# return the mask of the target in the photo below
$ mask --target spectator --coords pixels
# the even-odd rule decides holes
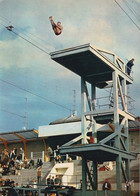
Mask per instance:
[[[59,145],[57,145],[55,152],[56,150],[56,155],[57,157],[60,153],[59,152]]]
[[[2,193],[1,191],[2,195],[2,196],[6,196],[7,194],[5,188],[2,188]]]
[[[47,185],[51,185],[51,175],[49,175],[49,177],[47,179]]]
[[[48,147],[47,152],[48,157],[48,161],[52,162],[50,161],[52,161],[53,152],[51,147]]]
[[[11,179],[10,182],[10,186],[13,186],[11,187],[15,186],[15,183],[13,179]]]
[[[52,176],[51,183],[51,185],[54,185],[54,176]]]
[[[13,150],[11,150],[9,154],[9,158],[11,159],[14,158]]]
[[[31,157],[31,159],[29,163],[29,167],[30,169],[34,167],[34,161]]]
[[[2,175],[7,175],[9,172],[9,166],[8,165],[4,165],[3,167],[3,171]]]
[[[19,188],[20,187],[18,183],[16,183],[15,186],[17,188]]]
[[[14,158],[12,158],[9,163],[9,167],[14,167],[15,165],[15,163]]]
[[[32,182],[32,188],[37,188],[37,183],[35,179],[33,179]]]
[[[26,160],[24,160],[24,168],[27,169],[29,168],[29,162],[26,158]]]
[[[61,161],[61,156],[59,154],[57,157],[56,155],[55,161],[56,163],[60,163]]]
[[[80,182],[78,186],[79,187],[77,188],[82,190],[82,180],[80,180]]]
[[[17,155],[17,149],[15,148],[13,148],[14,159],[16,159]]]
[[[108,190],[111,190],[111,185],[109,181],[107,180],[109,179],[106,179],[103,185],[103,187],[104,195],[107,196],[108,194]]]
[[[6,196],[19,196],[19,195],[15,189],[13,189],[14,185],[14,184],[11,183],[11,187],[8,192],[8,195]]]
[[[21,148],[20,147],[19,156],[19,160],[24,160],[24,156],[23,158],[24,154],[24,150]]]
[[[69,156],[67,160],[68,162],[72,162],[72,158]]]
[[[41,167],[38,167],[37,174],[37,183],[40,184],[41,182]]]
[[[60,180],[59,175],[56,175],[56,178],[54,180],[54,185],[60,186],[61,184],[61,178]]]
[[[59,146],[58,144],[55,151],[56,153],[55,162],[58,163],[62,162],[61,161],[61,156],[59,150]]]
[[[10,186],[10,179],[7,178],[5,181],[5,186]]]
[[[4,173],[3,172],[2,164],[0,162],[0,174]]]
[[[39,157],[37,161],[37,168],[42,166],[43,164],[43,163],[40,157]]]
[[[4,149],[2,152],[2,158],[1,159],[2,165],[6,165],[9,160],[9,154],[7,149]]]

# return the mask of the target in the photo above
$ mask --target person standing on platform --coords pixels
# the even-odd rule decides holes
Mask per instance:
[[[128,75],[130,75],[132,67],[134,64],[134,58],[132,58],[132,59],[128,61],[127,66],[127,71]]]

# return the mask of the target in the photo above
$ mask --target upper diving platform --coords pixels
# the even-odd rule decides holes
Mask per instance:
[[[92,84],[93,84],[99,88],[103,88],[108,85],[111,80],[112,82],[112,72],[117,70],[120,77],[120,79],[126,79],[126,83],[128,84],[132,84],[133,80],[131,76],[128,75],[125,71],[125,65],[124,61],[120,59],[117,55],[111,52],[97,48],[96,48],[92,46],[89,44],[90,43],[78,46],[66,49],[57,51],[50,53],[51,58],[58,63],[75,73],[80,76],[86,81]]]

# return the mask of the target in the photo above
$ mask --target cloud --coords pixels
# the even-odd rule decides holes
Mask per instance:
[[[138,87],[140,70],[138,66],[140,62],[139,57],[139,45],[138,43],[139,33],[133,24],[121,10],[114,1],[108,0],[108,3],[102,0],[83,0],[79,1],[71,0],[68,1],[64,0],[55,1],[45,0],[32,0],[28,1],[18,0],[12,0],[2,1],[0,0],[2,6],[0,6],[0,13],[10,19],[15,31],[27,39],[48,52],[67,48],[90,42],[93,46],[112,51],[122,58],[122,59],[134,57],[135,59],[135,64],[133,68],[134,72],[134,82],[132,90],[132,94],[136,101],[137,105],[139,105],[139,96]],[[0,32],[0,60],[1,64],[0,77],[25,89],[28,89],[40,95],[72,108],[73,96],[69,89],[76,89],[78,93],[80,89],[80,77],[55,62],[45,53],[32,45],[18,36],[14,37],[15,35],[3,28]],[[37,98],[26,92],[20,90],[8,85],[0,83],[1,87],[1,93],[17,96],[21,95],[23,97],[27,96],[29,98],[29,115],[30,127],[32,127],[40,125],[64,116],[69,114],[62,109]],[[56,22],[60,20],[64,27],[63,33],[58,37],[54,34],[50,24],[49,17],[51,14]],[[12,111],[12,107],[17,111],[23,111],[24,104],[18,104],[18,109],[16,109],[16,103],[15,98],[9,97],[9,104],[7,99],[3,100],[6,108],[6,103]],[[12,127],[20,128],[23,120],[16,127],[15,118],[14,116],[10,125],[4,120],[4,125],[11,129]],[[55,86],[64,87],[56,92]],[[8,119],[5,113],[4,115],[4,119]],[[78,94],[77,98],[79,102],[80,96]],[[138,106],[137,108],[136,113],[138,113]]]

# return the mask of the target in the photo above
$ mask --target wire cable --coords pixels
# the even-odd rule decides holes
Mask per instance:
[[[61,107],[71,112],[73,111],[67,107],[64,106],[55,102],[41,96],[37,94],[23,88],[9,82],[2,79],[0,79],[0,81],[1,81],[9,85],[11,85],[19,89],[29,93],[44,100],[56,105]]]
[[[0,79],[0,81],[4,82],[13,86],[27,92],[33,95],[45,100],[59,106],[64,108],[65,109],[70,110],[68,111],[72,112],[72,110],[60,104],[57,104],[57,103],[43,97],[34,93],[30,92],[30,91],[23,88],[19,87],[18,86],[4,80]],[[50,56],[50,54],[49,53],[38,46],[25,38],[17,33],[15,31],[11,30],[13,33],[20,37],[24,40],[26,41],[35,47],[42,51]],[[6,28],[6,26],[4,24],[0,23],[2,25]]]
[[[11,32],[12,32],[20,37],[24,40],[26,41],[35,47],[42,51],[50,56],[50,54],[45,50],[41,48],[35,44],[25,38],[19,34],[12,30]]]
[[[133,7],[131,6],[131,8],[135,13],[137,16],[140,17],[140,14],[138,14],[138,12],[135,11],[135,9],[133,7],[135,6],[133,4],[134,3],[134,1],[132,1],[132,5],[133,5]],[[130,2],[129,3],[130,3]],[[130,4],[129,5],[130,5]]]
[[[27,35],[27,34],[23,33],[24,29],[18,26],[13,21],[10,21],[5,17],[4,16],[0,15],[0,18],[3,18],[4,20],[8,21],[8,23],[12,23],[13,24],[15,29],[17,29],[18,31],[21,30],[22,32],[21,33],[26,36],[33,41],[42,46],[43,48],[45,48],[42,43],[42,44],[33,39]],[[30,32],[28,32],[31,35],[40,40],[40,41],[46,42],[48,44],[45,40],[42,39],[39,37]],[[20,29],[18,30],[18,29]]]
[[[9,30],[21,38],[29,43],[43,52],[50,56],[50,54],[45,50],[35,44],[22,36],[19,34],[12,30]],[[0,24],[6,28],[6,26],[4,24],[0,23]]]
[[[71,94],[71,91],[73,91],[77,89],[72,89],[64,87],[65,86],[55,85],[51,84],[51,85],[54,89],[55,87],[57,92],[57,89],[66,90]],[[17,74],[23,77],[27,80],[29,80],[30,79],[31,80],[31,77],[29,78],[28,76],[25,76],[25,75],[18,72],[17,73],[12,70],[12,71],[7,70],[9,71],[6,70],[5,72],[10,74],[13,75],[17,75]],[[45,85],[47,85],[49,84],[45,82],[40,80],[37,80],[37,84],[41,84],[39,85],[42,86],[43,88],[46,87],[44,88],[48,87]],[[32,80],[34,80],[34,77],[32,77]],[[1,72],[1,67],[0,70]]]
[[[126,1],[128,0],[123,0],[126,5],[131,12],[132,12],[136,19],[140,21],[140,18],[139,17],[133,10],[130,6],[128,2]]]
[[[114,0],[116,3],[123,11],[133,23],[140,31],[140,28],[135,22],[128,14],[122,7],[116,0]]]
[[[17,117],[25,118],[25,116],[22,116],[18,114],[11,112],[8,111],[3,109],[0,109],[0,111],[1,111],[14,115],[19,116]]]

